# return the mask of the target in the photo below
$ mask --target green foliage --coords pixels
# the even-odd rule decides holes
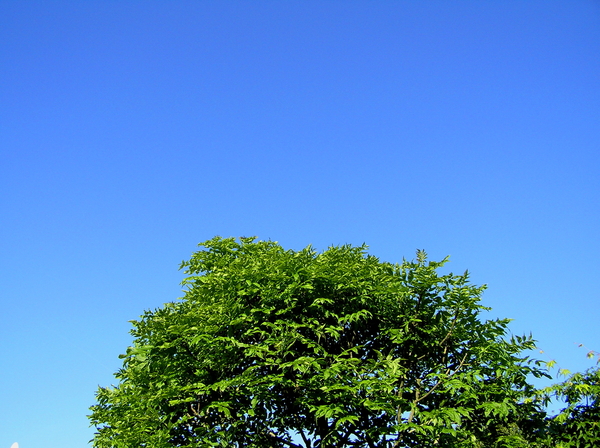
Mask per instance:
[[[310,247],[300,251],[286,250],[274,242],[257,241],[253,238],[228,239],[216,238],[201,244],[203,248],[181,265],[188,276],[183,282],[187,290],[182,300],[145,313],[133,326],[134,343],[123,356],[123,368],[117,372],[118,386],[99,388],[90,419],[98,430],[92,444],[97,448],[168,447],[506,447],[526,447],[548,435],[545,416],[527,378],[546,374],[521,353],[535,346],[531,337],[507,337],[508,320],[483,320],[480,299],[484,287],[470,284],[468,274],[439,274],[444,262],[427,261],[426,252],[418,251],[417,260],[392,265],[366,253],[366,247],[335,246],[319,254]]]
[[[600,368],[596,367],[581,373],[575,373],[562,382],[537,392],[545,402],[555,399],[563,400],[566,406],[560,413],[547,419],[545,434],[540,446],[567,448],[583,448],[600,446]]]

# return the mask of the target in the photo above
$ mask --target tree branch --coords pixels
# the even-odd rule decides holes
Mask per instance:
[[[310,439],[307,438],[302,429],[299,429],[299,432],[306,446],[306,448],[312,448],[312,444]]]
[[[464,364],[468,355],[468,351],[463,357],[459,365],[455,370],[447,379],[449,379],[453,377],[453,376],[457,374]],[[422,400],[428,396],[441,384],[442,380],[438,378],[438,380],[434,386],[426,393],[421,397],[419,401]],[[447,373],[449,373],[449,370],[447,370]]]

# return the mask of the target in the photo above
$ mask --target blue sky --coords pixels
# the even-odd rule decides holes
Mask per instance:
[[[211,236],[258,236],[294,249],[364,242],[383,260],[399,262],[424,248],[434,260],[450,255],[449,271],[471,270],[473,282],[489,284],[483,303],[493,308],[491,316],[514,318],[511,328],[517,334],[533,332],[543,350],[542,359],[556,359],[561,367],[579,371],[592,365],[578,343],[600,352],[598,275],[600,264],[600,3],[593,1],[354,1],[290,2],[142,1],[37,2],[0,1],[0,291],[1,297],[0,448],[19,442],[21,448],[83,447],[94,434],[86,419],[97,385],[109,385],[130,340],[128,321],[181,295],[179,263]]]

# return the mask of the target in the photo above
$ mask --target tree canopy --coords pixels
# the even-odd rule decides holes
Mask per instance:
[[[340,246],[317,252],[310,246],[300,251],[286,250],[276,242],[216,237],[201,244],[202,248],[180,266],[186,271],[184,298],[144,314],[132,326],[133,344],[123,356],[123,366],[116,374],[117,386],[99,388],[90,419],[97,429],[93,444],[95,448],[240,447],[319,448],[334,447],[522,447],[551,440],[542,400],[527,379],[547,375],[546,371],[522,353],[536,346],[531,336],[510,336],[507,319],[485,319],[480,299],[485,287],[471,284],[468,274],[440,273],[447,260],[429,262],[424,251],[418,251],[415,260],[395,264],[382,261],[366,252],[366,247]]]

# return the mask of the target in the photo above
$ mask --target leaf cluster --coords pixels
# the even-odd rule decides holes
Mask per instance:
[[[584,372],[572,374],[566,380],[536,392],[537,396],[547,404],[553,400],[560,400],[566,405],[559,413],[546,419],[544,437],[540,437],[539,446],[565,448],[595,447],[600,445],[600,368],[597,366]]]

